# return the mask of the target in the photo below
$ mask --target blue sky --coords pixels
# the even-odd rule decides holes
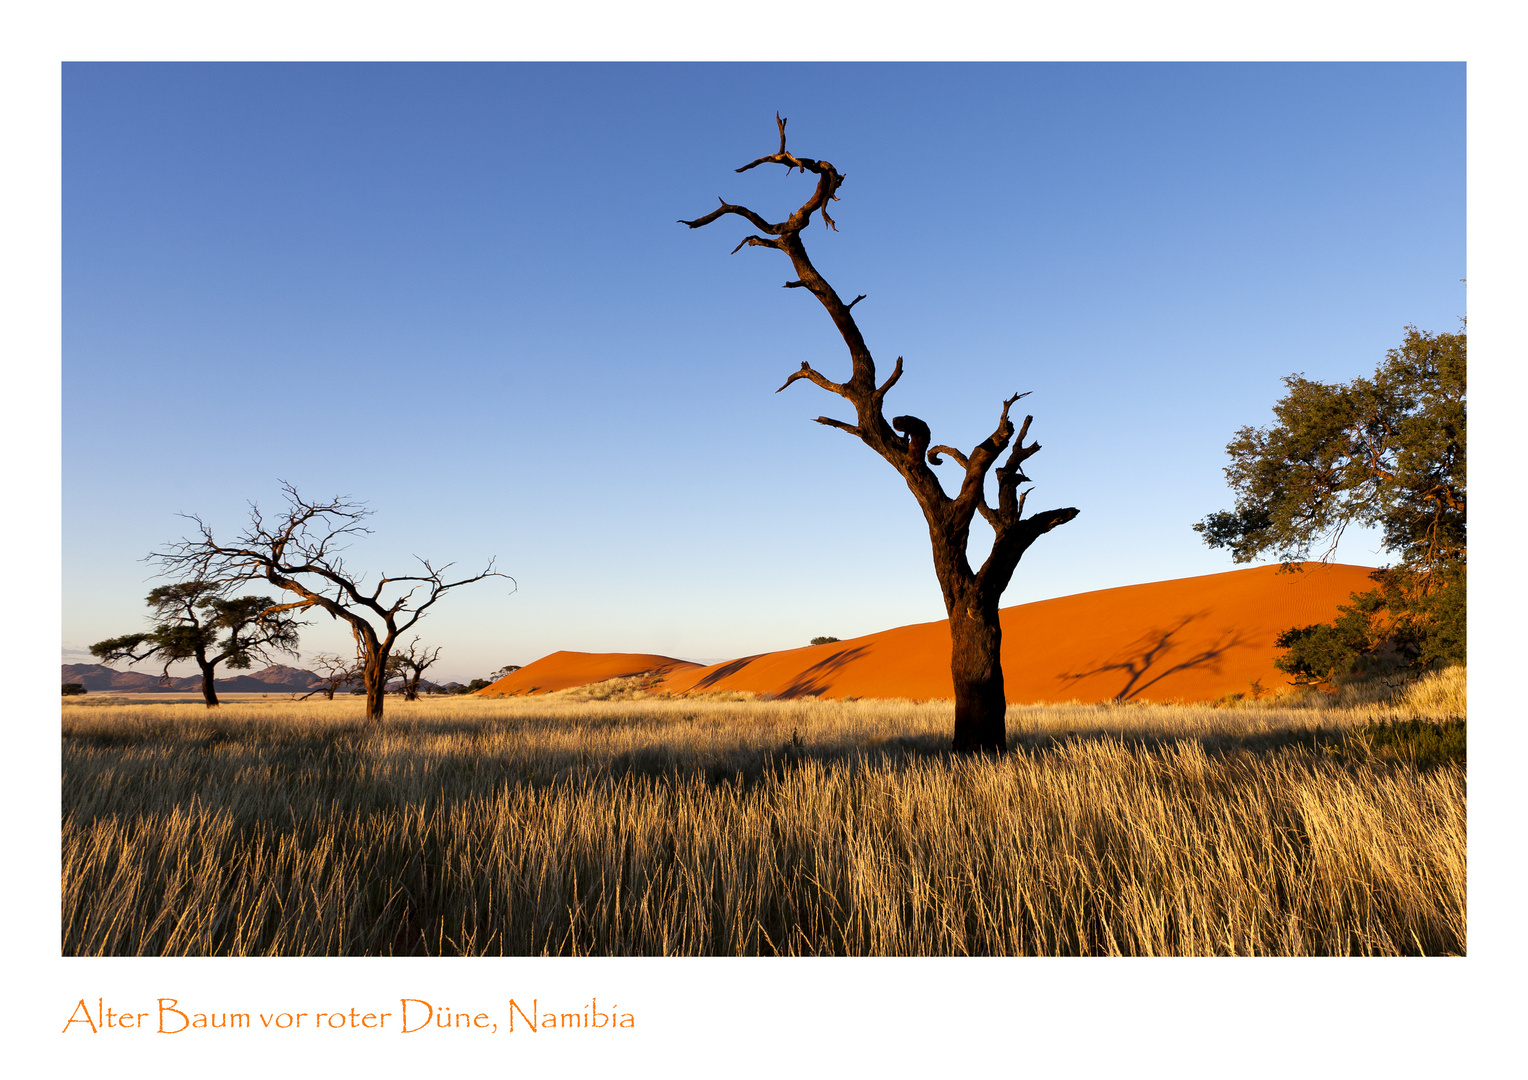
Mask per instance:
[[[746,230],[726,220],[693,232],[677,224],[728,198],[776,218],[804,199],[811,181],[778,169],[731,170],[776,146],[773,112],[789,116],[792,150],[833,161],[846,176],[833,234],[815,224],[804,237],[821,271],[848,297],[879,363],[908,367],[887,407],[926,418],[939,441],[969,446],[991,432],[1002,397],[1022,389],[1043,451],[1029,463],[1034,507],[1079,506],[1082,515],[1028,551],[1004,603],[1233,568],[1190,529],[1194,521],[1229,504],[1222,449],[1239,425],[1265,423],[1287,373],[1336,381],[1370,373],[1407,324],[1452,331],[1465,311],[1465,90],[1463,64],[65,65],[63,83],[63,649],[69,661],[93,641],[140,627],[151,573],[142,556],[183,532],[183,511],[232,536],[253,500],[276,507],[282,478],[314,497],[348,493],[373,507],[375,534],[352,548],[351,565],[398,573],[414,552],[474,570],[493,556],[519,587],[487,581],[446,597],[419,629],[444,650],[442,675],[464,679],[561,649],[647,651],[710,660],[943,617],[920,513],[896,474],[851,437],[809,422],[845,406],[807,383],[772,393],[803,358],[829,374],[848,370],[837,333],[777,252],[728,252]],[[1382,563],[1371,537],[1349,536],[1342,561]],[[346,647],[327,619],[308,632],[305,651]]]

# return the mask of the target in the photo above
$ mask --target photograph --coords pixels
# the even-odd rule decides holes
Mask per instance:
[[[26,1057],[64,1076],[515,1074],[921,1075],[951,1069],[1076,1076],[1495,1076],[1510,1060],[1520,808],[1511,777],[1516,512],[1505,498],[1521,215],[1512,186],[1522,93],[1502,36],[1420,9],[1378,24],[1362,2],[1211,18],[1196,4],[1002,12],[962,1],[941,12],[590,7],[289,5],[214,13],[156,0],[136,12],[82,0],[16,25],[7,306],[15,332],[12,502],[38,522],[6,540],[24,587],[8,639],[26,677],[18,717],[50,709],[53,627],[61,648],[61,739],[35,723],[19,730],[13,1003]],[[1467,604],[1467,337],[1473,320],[1483,418],[1474,635]],[[1468,697],[1482,710],[1469,815]]]
[[[1466,955],[1466,410],[1464,76],[1462,64],[864,65],[80,64],[64,67],[63,953],[80,956],[1383,956]],[[155,462],[127,484],[109,459]]]

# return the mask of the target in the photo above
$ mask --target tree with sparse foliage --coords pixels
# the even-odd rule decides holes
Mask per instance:
[[[190,516],[200,535],[179,541],[153,557],[171,571],[190,571],[205,579],[225,581],[264,580],[295,597],[274,610],[306,611],[317,608],[348,624],[355,643],[369,722],[381,722],[391,653],[400,635],[411,629],[448,591],[492,577],[509,577],[494,570],[492,561],[479,573],[452,581],[445,576],[452,563],[439,567],[416,555],[421,571],[406,575],[381,575],[370,590],[347,567],[341,554],[350,538],[371,533],[363,523],[371,512],[363,505],[343,496],[316,503],[303,498],[291,484],[282,484],[288,507],[272,522],[267,522],[258,506],[251,504],[249,525],[233,542],[221,542],[199,517]]]
[[[1288,652],[1275,663],[1298,682],[1313,683],[1398,665],[1414,670],[1466,661],[1466,333],[1428,335],[1408,326],[1402,345],[1389,351],[1373,377],[1328,385],[1293,374],[1284,380],[1287,392],[1274,407],[1276,422],[1266,428],[1243,427],[1226,449],[1231,461],[1225,472],[1236,495],[1236,509],[1213,514],[1194,526],[1210,546],[1228,548],[1238,563],[1272,554],[1288,565],[1300,564],[1320,549],[1323,562],[1334,554],[1345,529],[1354,524],[1379,528],[1395,563],[1373,573],[1375,588],[1356,595],[1333,622],[1289,629],[1277,641]]]
[[[421,646],[417,635],[406,648],[395,652],[392,657],[394,669],[401,681],[401,691],[405,701],[417,701],[424,671],[436,663],[442,650],[442,646],[431,649]]]
[[[254,662],[271,663],[271,652],[295,654],[300,623],[281,605],[267,597],[252,595],[229,597],[230,582],[198,576],[152,590],[146,601],[153,611],[154,626],[148,631],[105,640],[89,646],[92,654],[109,664],[124,659],[135,663],[152,658],[162,663],[161,683],[170,684],[170,667],[178,662],[195,661],[201,673],[203,697],[208,708],[219,705],[215,687],[215,670],[220,663],[234,670],[250,669]]]
[[[887,379],[878,385],[876,366],[851,310],[864,296],[845,303],[809,259],[801,237],[815,215],[836,232],[827,208],[846,179],[830,162],[799,157],[786,150],[786,120],[776,115],[780,149],[735,170],[742,173],[761,165],[777,164],[818,178],[813,194],[783,221],[773,223],[747,207],[726,203],[702,217],[679,222],[695,230],[728,215],[740,217],[762,233],[745,236],[732,253],[746,246],[773,249],[789,257],[797,277],[784,287],[806,289],[823,305],[849,352],[852,374],[843,382],[832,381],[804,360],[779,389],[803,379],[841,397],[855,408],[855,423],[819,416],[816,422],[853,434],[900,473],[922,510],[928,526],[935,569],[949,617],[952,644],[951,669],[956,708],[953,744],[955,751],[1003,753],[1007,748],[1006,711],[998,604],[1024,552],[1042,535],[1078,516],[1077,508],[1057,508],[1025,516],[1024,463],[1041,448],[1039,443],[1023,444],[1033,419],[1027,415],[1016,431],[1008,413],[1024,393],[1004,399],[995,431],[967,453],[946,445],[934,445],[928,423],[910,414],[885,419],[882,404],[904,369],[900,356]],[[979,512],[995,533],[992,549],[980,568],[973,569],[966,555],[972,522]],[[950,497],[930,466],[939,466],[948,457],[961,471],[958,493]],[[995,478],[996,506],[988,504],[986,490],[989,474]]]
[[[320,653],[311,658],[309,662],[319,680],[318,684],[307,693],[299,696],[296,700],[304,700],[320,693],[324,694],[327,700],[333,701],[336,692],[349,685],[360,681],[360,666],[355,657],[346,658],[334,653]]]

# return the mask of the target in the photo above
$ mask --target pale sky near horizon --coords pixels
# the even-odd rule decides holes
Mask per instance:
[[[775,218],[804,199],[811,182],[781,169],[732,170],[775,147],[774,110],[788,117],[791,150],[832,161],[847,175],[832,234],[815,223],[804,237],[819,269],[847,297],[884,372],[900,354],[908,368],[887,406],[929,420],[938,441],[968,447],[992,431],[1001,398],[1022,389],[1043,451],[1030,461],[1031,507],[1078,506],[1083,513],[1025,555],[1004,604],[1234,568],[1227,554],[1204,548],[1191,523],[1230,504],[1222,449],[1240,425],[1266,423],[1287,373],[1340,381],[1371,373],[1408,325],[1451,332],[1465,312],[1465,81],[1463,64],[731,64],[267,65],[74,63],[63,76],[63,641],[65,662],[85,660],[88,643],[144,626],[145,554],[185,531],[177,512],[196,513],[230,537],[245,521],[247,499],[274,509],[283,478],[313,497],[347,493],[373,506],[375,535],[352,548],[351,565],[398,573],[413,551],[472,570],[494,555],[519,589],[488,581],[445,597],[418,630],[444,649],[441,677],[465,679],[566,648],[721,659],[943,617],[921,516],[898,476],[853,438],[809,422],[846,406],[808,383],[773,392],[803,358],[830,375],[848,370],[842,341],[778,252],[730,249],[750,230],[729,219],[692,232],[675,222],[711,210],[719,194]],[[348,647],[325,618],[310,627],[304,652]],[[1381,564],[1372,537],[1349,536],[1342,562]]]

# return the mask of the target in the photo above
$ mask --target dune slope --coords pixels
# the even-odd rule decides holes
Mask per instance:
[[[1253,679],[1270,689],[1287,680],[1272,664],[1275,638],[1282,629],[1331,619],[1354,591],[1370,587],[1368,567],[1310,564],[1303,572],[1281,573],[1273,566],[1096,591],[1016,606],[1001,611],[1006,695],[1011,703],[1076,700],[1205,700],[1247,691]],[[672,692],[742,690],[779,696],[947,698],[954,696],[948,668],[950,640],[946,621],[906,626],[847,641],[760,655],[669,675],[662,687]]]
[[[658,676],[671,675],[682,677],[685,671],[699,668],[698,664],[654,654],[594,653],[558,651],[521,668],[476,693],[480,696],[493,697],[529,693],[543,693],[617,678],[651,673]]]
[[[1254,679],[1270,690],[1288,681],[1273,665],[1276,636],[1286,628],[1332,619],[1353,592],[1369,588],[1371,567],[1310,564],[1301,572],[1282,573],[1274,566],[1102,590],[1011,607],[1002,611],[1005,688],[1010,703],[1079,700],[1211,700],[1233,693],[1248,693]],[[757,655],[703,667],[667,657],[643,654],[553,653],[481,692],[486,695],[558,689],[651,671],[661,680],[653,688],[674,693],[740,691],[780,697],[868,697],[924,699],[952,697],[948,626],[944,620],[900,627],[851,640]]]

